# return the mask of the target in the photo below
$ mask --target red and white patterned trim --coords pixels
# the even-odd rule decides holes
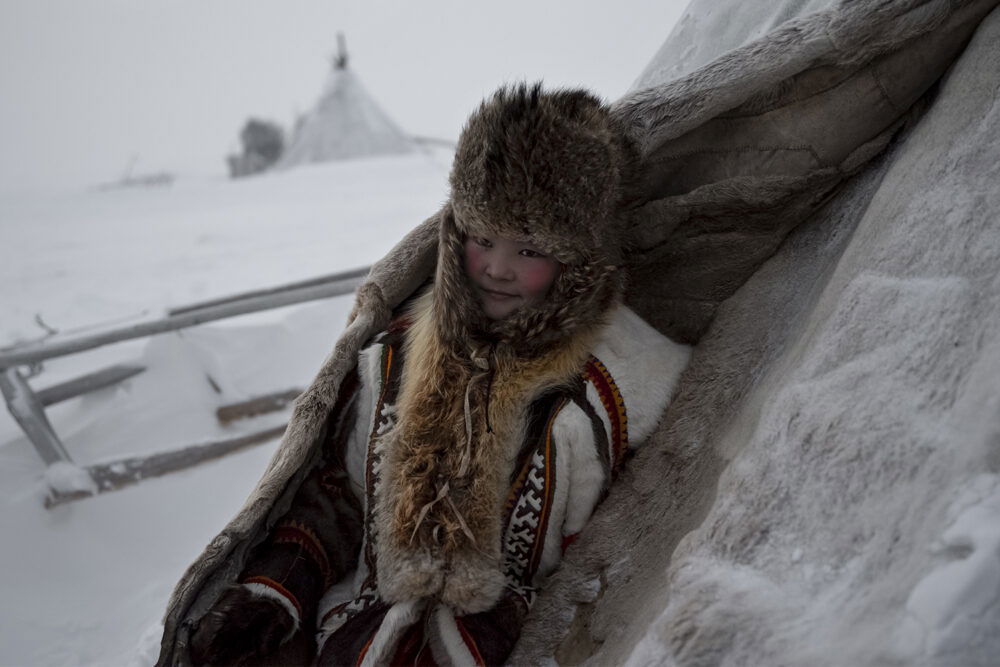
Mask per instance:
[[[295,596],[282,585],[267,577],[257,576],[248,578],[242,584],[249,592],[258,597],[271,599],[277,602],[286,610],[293,620],[293,625],[282,641],[287,642],[299,630],[302,614],[302,608]]]
[[[612,471],[615,475],[624,460],[624,454],[629,445],[628,428],[628,420],[624,400],[616,382],[603,362],[595,356],[591,356],[586,365],[584,373],[584,378],[594,389],[604,409],[604,414],[607,418],[609,431],[609,457]]]

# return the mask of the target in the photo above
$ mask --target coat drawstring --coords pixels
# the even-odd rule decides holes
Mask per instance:
[[[495,364],[490,361],[494,357],[496,344],[492,343],[485,357],[478,355],[479,349],[474,348],[470,349],[470,357],[475,367],[479,372],[470,377],[466,387],[463,404],[466,441],[457,473],[458,478],[468,475],[471,465],[473,441],[470,397],[473,384],[481,378],[483,373],[487,373],[487,392],[485,404],[485,417],[487,433],[493,433],[489,417],[490,399],[495,372]],[[444,499],[457,519],[462,530],[473,545],[477,547],[475,538],[466,521],[450,496],[450,483],[446,480],[438,489],[436,497],[422,507],[419,513],[410,537],[410,543],[413,543],[420,526],[433,506]]]
[[[479,355],[479,349],[470,348],[470,357],[474,365],[480,372],[470,377],[465,390],[463,407],[466,436],[466,441],[458,472],[458,476],[465,476],[468,472],[471,465],[472,447],[472,424],[470,398],[473,385],[481,377],[483,372],[488,373],[487,395],[485,405],[485,417],[488,434],[493,432],[489,417],[489,405],[495,368],[495,363],[491,363],[491,359],[494,355],[495,343],[490,345],[490,349],[485,357]]]

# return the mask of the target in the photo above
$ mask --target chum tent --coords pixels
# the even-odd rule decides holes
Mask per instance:
[[[275,168],[283,169],[305,164],[373,156],[411,153],[419,150],[417,146],[382,109],[366,90],[356,73],[350,68],[342,37],[338,35],[340,49],[329,73],[321,95],[314,107],[297,124],[291,141]]]

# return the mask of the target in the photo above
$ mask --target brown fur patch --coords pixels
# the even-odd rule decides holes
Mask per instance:
[[[414,304],[414,323],[407,335],[397,426],[386,437],[388,446],[383,471],[383,491],[380,498],[379,571],[384,595],[434,594],[439,591],[414,590],[426,586],[446,586],[449,574],[460,575],[468,583],[458,586],[460,596],[473,595],[478,584],[499,590],[500,555],[502,506],[516,455],[520,449],[528,406],[542,393],[575,380],[586,361],[599,326],[588,327],[545,354],[523,359],[510,345],[497,345],[490,356],[494,377],[488,398],[486,373],[441,340],[435,327],[433,291],[426,293]],[[467,443],[464,407],[465,390],[471,381],[470,412],[473,445],[466,472],[460,471]],[[414,572],[413,582],[403,583],[406,567],[419,569],[419,563],[437,563],[445,572],[445,581]],[[453,600],[452,605],[468,605],[476,602]],[[445,497],[439,497],[446,484]]]

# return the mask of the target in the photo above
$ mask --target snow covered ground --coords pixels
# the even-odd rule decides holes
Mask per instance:
[[[98,323],[121,322],[162,312],[165,308],[366,265],[381,257],[404,233],[438,208],[447,193],[448,154],[441,153],[329,163],[235,182],[222,180],[179,181],[172,188],[77,192],[46,198],[0,198],[0,346],[43,336],[35,316],[60,332],[82,331]],[[198,467],[101,496],[45,510],[41,503],[44,465],[9,414],[0,413],[0,591],[0,665],[150,665],[158,650],[161,615],[176,579],[242,504],[272,454],[276,440]],[[267,415],[226,426],[216,423],[216,407],[266,392],[306,386],[343,326],[352,298],[339,297],[119,344],[47,362],[31,384],[37,389],[119,362],[141,363],[149,370],[122,384],[53,406],[46,412],[75,462],[87,464],[253,432],[285,421],[287,413]]]

